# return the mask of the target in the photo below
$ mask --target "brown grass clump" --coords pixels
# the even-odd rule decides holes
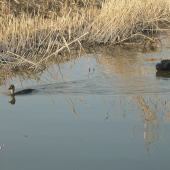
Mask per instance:
[[[147,33],[164,30],[159,27],[159,23],[163,23],[168,24],[170,15],[170,0],[150,0],[146,1],[140,0],[109,0],[105,1],[101,0],[90,1],[82,0],[47,0],[32,1],[22,0],[2,0],[0,3],[0,52],[1,66],[5,64],[5,68],[11,69],[17,66],[18,67],[36,68],[41,66],[45,62],[53,57],[55,57],[64,52],[69,52],[71,45],[81,48],[81,42],[95,43],[114,44],[124,42],[127,40],[134,40],[140,37],[140,41],[146,40],[152,44],[155,40],[146,36]]]

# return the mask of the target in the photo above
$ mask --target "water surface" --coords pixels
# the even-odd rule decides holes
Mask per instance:
[[[1,88],[0,103],[0,145],[4,145],[0,151],[0,169],[5,170],[17,170],[21,169],[28,170],[32,169],[37,170],[55,169],[66,170],[79,169],[84,170],[89,169],[106,170],[119,169],[136,169],[140,170],[149,169],[168,169],[170,165],[169,161],[170,151],[170,126],[169,122],[170,116],[170,99],[169,95],[170,81],[170,73],[157,73],[155,69],[155,64],[164,58],[170,58],[169,39],[168,37],[162,41],[163,49],[157,48],[153,50],[151,47],[144,48],[117,46],[111,47],[97,47],[87,52],[88,56],[82,56],[78,58],[59,65],[53,65],[36,79],[31,77],[26,79],[22,77],[12,78],[8,80],[8,84],[2,84]],[[13,83],[18,91],[27,87],[37,89],[29,95],[15,96],[15,102],[11,103],[11,97],[8,93],[8,85]],[[168,34],[160,34],[159,38],[163,37]]]

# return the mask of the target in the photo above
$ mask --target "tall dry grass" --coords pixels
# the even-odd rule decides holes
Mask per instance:
[[[115,44],[128,40],[132,40],[136,41],[140,37],[141,41],[149,39],[151,43],[154,39],[146,36],[146,33],[150,34],[156,31],[160,31],[164,30],[159,27],[159,23],[163,23],[168,24],[170,20],[170,0],[108,0],[107,1],[101,0],[90,1],[84,0],[69,0],[65,1],[63,0],[59,1],[49,0],[30,1],[24,0],[2,0],[0,3],[0,49],[1,67],[11,69],[17,67],[37,68],[42,66],[50,59],[57,56],[63,52],[70,51],[71,46],[75,47],[82,48],[82,42],[94,43]]]

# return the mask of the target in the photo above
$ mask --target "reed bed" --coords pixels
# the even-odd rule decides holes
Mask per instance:
[[[71,48],[83,49],[82,43],[85,43],[89,45],[96,44],[116,44],[133,42],[142,44],[144,42],[155,43],[157,40],[153,38],[153,33],[166,30],[159,27],[160,23],[163,23],[167,25],[166,31],[169,27],[168,26],[170,19],[170,1],[168,0],[119,0],[96,0],[92,1],[82,0],[47,0],[32,1],[24,0],[0,0],[0,65],[1,69],[9,70],[18,69],[36,69],[41,67],[53,58],[65,53],[69,53]]]

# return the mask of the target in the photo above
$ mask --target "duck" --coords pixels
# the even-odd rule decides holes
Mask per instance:
[[[166,59],[167,60],[162,60],[161,62],[156,64],[156,70],[161,71],[165,71],[170,70],[170,60]]]
[[[15,87],[12,83],[12,86],[11,84],[8,90],[10,90],[11,95],[21,95],[28,94],[35,90],[36,89],[26,89],[19,91],[15,93],[14,94],[15,88]]]

